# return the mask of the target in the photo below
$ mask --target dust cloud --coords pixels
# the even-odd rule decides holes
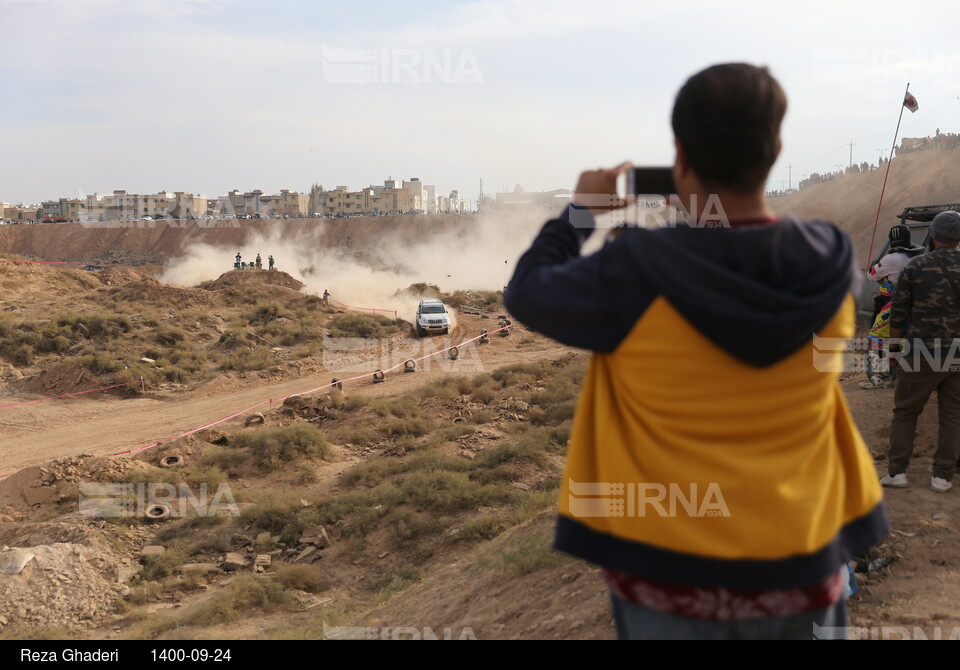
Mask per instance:
[[[399,225],[387,217],[347,220],[365,223],[362,228],[370,234],[351,235],[348,243],[334,245],[325,225],[320,224],[291,233],[280,220],[267,232],[252,232],[238,248],[199,243],[191,244],[182,255],[171,260],[159,280],[189,287],[215,278],[232,269],[235,255],[239,252],[245,262],[252,262],[259,252],[266,268],[268,255],[274,255],[278,268],[305,283],[304,291],[316,294],[328,289],[333,299],[352,306],[396,310],[401,318],[411,320],[420,296],[403,290],[415,283],[435,284],[444,292],[459,290],[500,290],[511,274],[520,255],[524,252],[547,217],[540,213],[465,215],[441,226],[425,216],[408,225]]]

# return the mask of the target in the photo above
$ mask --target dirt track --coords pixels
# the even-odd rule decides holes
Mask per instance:
[[[346,378],[373,371],[380,363],[369,362],[343,372],[325,372],[286,381],[212,394],[202,388],[170,400],[147,399],[83,398],[56,400],[0,410],[0,475],[53,459],[83,453],[105,455],[143,446],[207,424],[271,398],[277,399],[327,384],[334,375]],[[536,345],[518,345],[525,330],[504,338],[494,335],[486,345],[469,344],[462,348],[460,359],[455,363],[437,357],[425,362],[417,373],[407,374],[398,371],[380,385],[361,380],[345,386],[345,391],[378,397],[426,384],[448,374],[471,374],[522,361],[561,355],[569,349],[538,337]],[[448,343],[441,345],[441,338],[429,338],[423,341],[432,351],[478,335],[482,329],[495,329],[497,322],[472,316],[460,316],[461,325]],[[234,426],[241,424],[242,416],[225,423]]]

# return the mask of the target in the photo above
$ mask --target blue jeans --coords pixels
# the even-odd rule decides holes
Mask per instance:
[[[846,616],[845,602],[842,598],[834,607],[788,616],[725,620],[695,619],[662,612],[644,607],[611,594],[613,615],[618,638],[622,640],[769,639],[807,640],[814,639],[845,639]]]

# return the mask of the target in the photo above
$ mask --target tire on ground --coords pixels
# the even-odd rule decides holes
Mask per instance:
[[[148,505],[143,514],[148,521],[162,521],[170,518],[171,514],[171,510],[167,504],[156,502]]]
[[[161,457],[158,463],[159,467],[168,468],[183,466],[185,464],[182,456],[174,454]]]

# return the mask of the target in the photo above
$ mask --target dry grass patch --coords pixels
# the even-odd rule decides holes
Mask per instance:
[[[234,435],[230,443],[237,448],[250,448],[253,462],[267,471],[274,471],[280,468],[283,464],[305,458],[326,458],[331,450],[323,433],[311,424],[298,423],[293,425],[277,428],[262,428],[247,430]]]
[[[333,584],[317,566],[306,564],[302,565],[284,564],[277,567],[273,573],[276,580],[286,588],[304,591],[312,593],[318,593],[329,589]]]

